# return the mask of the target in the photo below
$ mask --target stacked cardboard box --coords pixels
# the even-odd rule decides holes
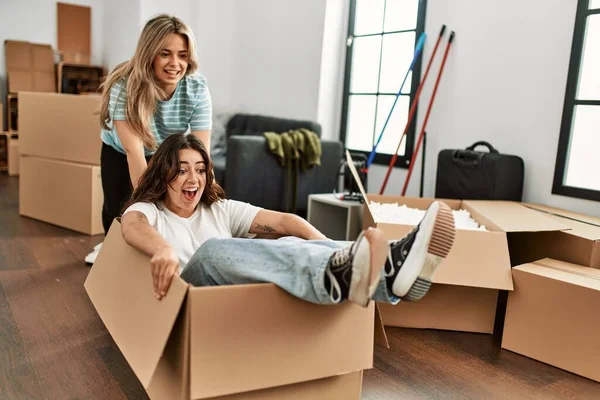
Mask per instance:
[[[521,264],[513,268],[514,292],[509,293],[501,347],[600,382],[600,351],[595,339],[600,335],[600,318],[598,312],[600,305],[600,219],[538,204],[527,204],[527,206],[560,223],[568,226],[568,230],[551,232],[535,237],[529,234],[523,234],[511,238],[510,247],[515,264]]]
[[[103,234],[101,215],[103,196],[100,174],[100,151],[101,147],[99,118],[97,114],[100,107],[100,96],[94,95],[84,96],[49,93],[21,92],[19,96],[20,128],[19,140],[20,160],[20,214],[90,235]]]
[[[54,53],[51,45],[33,43],[25,41],[4,40],[4,48],[6,64],[7,84],[6,111],[7,129],[10,134],[11,145],[10,146],[11,154],[18,154],[18,93],[23,91],[56,92],[54,58]],[[14,156],[9,162],[9,174],[18,175],[19,163],[18,156]],[[0,117],[1,125],[5,124]]]
[[[85,282],[86,291],[112,337],[151,398],[162,399],[303,400],[325,399],[356,400],[361,398],[362,371],[373,366],[374,324],[374,303],[365,308],[349,303],[333,306],[315,305],[290,295],[272,284],[234,285],[211,287],[191,287],[176,275],[166,297],[160,302],[154,297],[152,279],[149,269],[149,258],[126,244],[123,239],[119,222],[115,220],[104,242],[102,249]]]
[[[600,334],[600,270],[547,258],[542,260],[515,267],[513,271],[515,291],[509,294],[501,347],[600,382],[600,348],[597,344],[597,339]]]
[[[4,40],[5,52],[7,80],[8,80],[7,89],[8,93],[13,94],[23,91],[50,92],[56,92],[55,78],[54,57],[52,46],[45,44],[37,44],[24,41]]]

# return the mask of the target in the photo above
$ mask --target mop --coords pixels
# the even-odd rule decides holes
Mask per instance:
[[[429,104],[420,134],[414,150],[409,168],[402,191],[402,196],[405,196],[408,185],[419,149],[427,124],[430,114],[436,95],[439,84],[441,79],[448,54],[452,44],[455,33],[451,32],[448,42],[441,65],[440,69]]]
[[[417,90],[416,94],[410,109],[406,125],[398,143],[396,150],[392,157],[385,177],[381,188],[379,194],[383,194],[385,190],[391,171],[396,162],[399,150],[403,140],[407,133],[415,113],[422,89],[426,81],[434,58],[436,54],[443,35],[444,35],[446,27],[444,24],[441,29],[430,59],[427,66],[426,71]]]
[[[376,142],[368,158],[366,165],[367,171],[374,159],[376,152],[376,150],[382,138],[388,123],[398,100],[401,95],[403,89],[408,77],[410,73],[413,69],[416,62],[418,58],[421,53],[426,40],[426,34],[424,31],[420,36],[416,46],[414,56],[401,84],[400,88],[397,93],[395,97],[394,101],[383,126]]]

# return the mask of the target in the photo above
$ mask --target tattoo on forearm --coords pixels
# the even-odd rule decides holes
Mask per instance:
[[[262,225],[257,223],[256,226],[257,229],[263,232],[270,233],[274,233],[275,231],[276,230],[272,227],[268,225]]]
[[[146,216],[141,212],[136,212],[136,220],[142,222],[144,222],[148,223],[148,220]]]

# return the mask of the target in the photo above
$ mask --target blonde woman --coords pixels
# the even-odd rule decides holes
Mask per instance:
[[[212,106],[210,94],[205,79],[197,74],[198,65],[193,34],[188,26],[178,18],[162,14],[150,19],[143,28],[133,57],[115,68],[102,85],[102,103],[100,117],[102,129],[101,174],[104,197],[102,216],[105,233],[107,232],[113,219],[119,215],[123,205],[130,197],[147,165],[150,158],[164,139],[170,135],[190,131],[210,150],[210,133],[212,118]],[[101,243],[84,260],[92,265],[100,248]]]

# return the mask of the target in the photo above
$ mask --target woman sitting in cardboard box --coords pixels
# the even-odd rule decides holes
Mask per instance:
[[[434,270],[451,249],[455,233],[452,212],[444,203],[434,202],[419,225],[403,239],[388,243],[379,229],[370,228],[362,232],[356,241],[349,244],[331,241],[305,220],[295,215],[262,209],[246,203],[225,199],[225,192],[214,180],[212,163],[204,144],[194,135],[176,134],[167,137],[155,153],[125,209],[122,219],[122,235],[128,244],[150,256],[155,295],[160,301],[166,294],[175,273],[179,274],[183,280],[195,286],[204,286],[271,282],[293,295],[310,302],[321,304],[334,304],[347,300],[366,307],[370,299],[394,304],[401,300],[414,301],[423,297],[429,289]],[[251,234],[281,236],[280,240],[248,239]]]

